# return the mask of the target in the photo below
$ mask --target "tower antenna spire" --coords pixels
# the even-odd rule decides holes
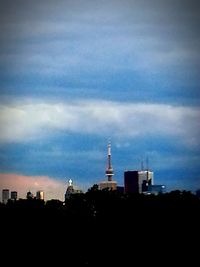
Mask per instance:
[[[109,140],[108,145],[108,155],[107,153],[108,161],[108,165],[106,170],[106,174],[108,178],[108,181],[112,181],[112,177],[114,174],[114,173],[111,162],[111,143]]]
[[[142,158],[141,163],[141,169],[143,172],[144,168],[144,163]]]
[[[149,170],[149,159],[147,155],[146,160],[146,168],[148,172]]]

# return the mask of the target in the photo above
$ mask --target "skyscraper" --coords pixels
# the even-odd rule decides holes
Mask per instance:
[[[105,172],[107,176],[107,181],[104,181],[100,182],[99,187],[100,190],[107,188],[110,190],[116,190],[117,188],[117,182],[113,180],[112,179],[112,178],[114,174],[114,173],[111,162],[111,144],[109,141],[108,146],[107,160],[107,165],[106,172]]]
[[[9,198],[9,189],[3,189],[2,192],[2,201],[5,205],[6,204]]]
[[[36,199],[43,200],[44,200],[44,192],[42,191],[37,191],[36,194]]]
[[[125,171],[124,174],[124,179],[125,193],[140,193],[148,191],[148,187],[153,184],[153,172],[152,172],[148,170],[142,171],[131,170],[129,171]]]
[[[11,200],[17,200],[17,191],[11,191]]]
[[[34,198],[33,194],[29,191],[28,190],[26,197],[28,199],[33,199]]]
[[[124,174],[124,187],[125,193],[139,193],[139,184],[138,171],[125,171]]]
[[[154,184],[154,179],[153,172],[147,169],[148,170],[144,170],[138,171],[139,179],[143,184],[142,191],[142,192],[147,191],[149,186]]]

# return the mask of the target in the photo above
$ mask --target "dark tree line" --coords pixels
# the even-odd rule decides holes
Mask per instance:
[[[0,204],[1,224],[1,228],[9,237],[8,247],[10,247],[13,240],[20,245],[30,258],[41,258],[48,260],[57,260],[56,266],[108,266],[139,266],[149,262],[158,262],[158,255],[165,261],[175,258],[179,261],[188,255],[189,250],[194,244],[194,239],[199,240],[200,224],[200,199],[195,195],[187,191],[173,191],[169,193],[154,195],[132,194],[128,195],[113,191],[104,190],[100,191],[94,186],[86,193],[78,194],[74,194],[64,203],[58,200],[50,200],[46,202],[32,199],[14,201],[9,201],[6,205]],[[140,265],[134,264],[128,265],[135,262],[139,261]],[[65,261],[64,265],[58,262]],[[195,259],[194,256],[189,260]],[[194,245],[193,253],[196,247]]]

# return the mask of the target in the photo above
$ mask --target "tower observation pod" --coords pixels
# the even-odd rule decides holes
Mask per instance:
[[[105,173],[107,177],[107,180],[103,180],[103,181],[99,183],[99,189],[102,190],[106,189],[111,190],[117,190],[117,182],[113,180],[114,171],[113,170],[111,162],[111,144],[109,141],[108,145],[107,158],[107,167]]]

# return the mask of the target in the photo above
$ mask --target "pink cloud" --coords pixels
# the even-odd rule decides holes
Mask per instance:
[[[67,186],[63,181],[57,180],[54,179],[47,176],[30,176],[20,175],[12,173],[0,173],[0,189],[1,191],[5,188],[10,190],[11,191],[17,191],[18,193],[18,198],[26,198],[26,194],[29,190],[35,195],[37,190],[43,190],[44,192],[45,200],[52,199],[57,199],[64,200],[64,194]]]

